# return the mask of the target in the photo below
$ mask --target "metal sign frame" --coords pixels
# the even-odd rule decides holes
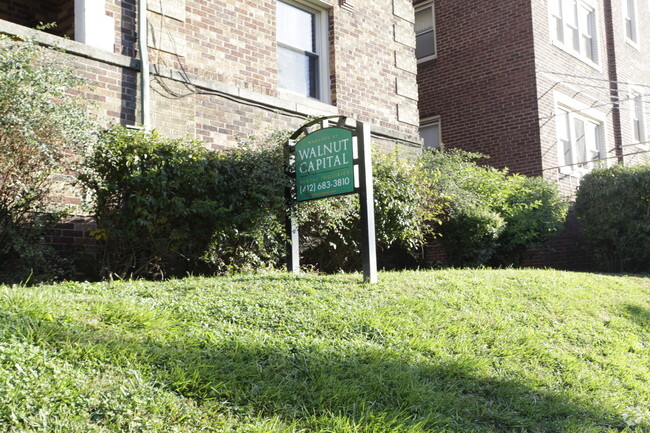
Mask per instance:
[[[372,153],[371,142],[370,125],[342,116],[327,116],[318,118],[307,123],[293,133],[284,145],[285,157],[287,164],[286,174],[294,179],[291,186],[286,188],[285,195],[290,212],[287,218],[286,228],[288,237],[287,256],[287,269],[294,274],[300,273],[299,244],[299,228],[294,216],[293,208],[298,205],[295,177],[296,179],[296,140],[302,136],[303,140],[314,132],[326,130],[330,128],[345,129],[352,133],[353,147],[356,143],[356,151],[353,155],[353,170],[355,174],[355,186],[352,191],[310,198],[307,200],[318,199],[349,194],[359,194],[360,202],[361,244],[364,282],[371,283],[377,283],[376,241],[373,185],[371,153]]]

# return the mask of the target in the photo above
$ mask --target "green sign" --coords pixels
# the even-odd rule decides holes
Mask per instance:
[[[352,131],[341,128],[325,128],[308,135],[297,143],[295,147],[296,186],[298,202],[354,192],[354,175],[352,137]]]

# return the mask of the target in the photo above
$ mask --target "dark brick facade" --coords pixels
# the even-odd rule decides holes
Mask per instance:
[[[420,118],[440,115],[441,119],[442,141],[446,148],[457,147],[489,155],[489,163],[498,167],[508,167],[514,171],[532,175],[540,175],[542,170],[540,140],[537,128],[537,88],[535,78],[535,54],[530,0],[514,0],[506,3],[496,3],[492,1],[438,0],[435,4],[437,43],[437,58],[418,64],[418,83],[420,91]]]
[[[442,143],[445,148],[459,148],[488,155],[487,164],[528,175],[542,176],[557,183],[562,193],[571,200],[583,174],[588,170],[565,165],[558,147],[558,103],[569,100],[571,112],[600,121],[600,166],[608,166],[620,162],[631,164],[650,162],[650,10],[648,1],[635,1],[637,41],[630,41],[626,36],[624,9],[627,2],[618,0],[579,0],[581,4],[593,10],[593,35],[595,60],[587,59],[555,41],[551,3],[546,1],[516,0],[505,2],[478,0],[434,0],[437,58],[418,63],[419,107],[421,119],[440,117]],[[564,269],[587,269],[590,261],[575,218],[570,214],[566,228],[549,249],[534,252],[525,264],[533,266],[552,266]],[[635,92],[643,96],[645,139],[640,143],[633,138],[633,110],[630,99]],[[431,261],[442,260],[439,247],[429,251]],[[415,6],[426,4],[430,0],[413,0]]]
[[[580,174],[573,173],[569,177],[559,169],[562,164],[557,154],[556,107],[558,94],[573,99],[582,106],[590,108],[603,119],[603,164],[610,165],[621,159],[627,163],[648,162],[648,153],[638,155],[638,145],[631,138],[630,91],[635,88],[645,95],[646,136],[648,131],[650,76],[650,5],[644,1],[636,1],[638,28],[638,44],[626,41],[622,1],[611,0],[584,2],[594,6],[596,62],[587,62],[553,43],[549,2],[518,0],[505,3],[462,0],[434,0],[437,44],[437,58],[418,63],[419,107],[421,119],[440,116],[443,145],[448,148],[460,148],[489,155],[488,164],[529,175],[542,175],[557,182],[567,195],[571,195],[579,181]],[[416,6],[427,1],[413,0]]]

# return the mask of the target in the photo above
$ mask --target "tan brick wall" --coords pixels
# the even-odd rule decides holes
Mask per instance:
[[[316,6],[327,10],[329,17],[329,48],[330,76],[324,78],[331,83],[331,104],[327,105],[281,91],[277,85],[275,26],[275,0],[246,1],[230,0],[211,2],[200,0],[150,0],[147,13],[149,56],[153,71],[169,71],[161,76],[151,75],[153,126],[172,136],[186,135],[207,140],[209,146],[217,148],[234,141],[237,134],[251,134],[271,128],[293,127],[300,124],[299,116],[338,113],[358,118],[395,134],[400,141],[417,142],[417,99],[412,27],[413,11],[409,0],[382,0],[370,2],[349,2],[342,8],[336,0],[314,1]],[[115,21],[114,56],[64,41],[84,75],[94,84],[94,90],[87,92],[87,99],[95,104],[103,123],[133,124],[140,121],[140,112],[136,18],[136,0],[106,0],[106,14]],[[222,111],[224,103],[211,103],[216,97],[202,94],[216,91],[223,97],[246,100],[240,109],[245,114],[229,115],[235,109]],[[261,101],[255,111],[250,107]]]

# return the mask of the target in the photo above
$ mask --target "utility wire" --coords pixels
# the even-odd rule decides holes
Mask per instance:
[[[635,87],[641,87],[650,88],[650,84],[643,84],[631,82],[612,80],[602,78],[586,76],[579,75],[559,72],[553,71],[537,70],[538,73],[543,73],[563,76],[582,79],[612,83],[621,84],[627,85]]]
[[[613,106],[627,101],[636,100],[636,98],[640,96],[643,98],[650,97],[650,93],[644,94],[633,97],[623,98],[616,101],[604,102],[600,102],[602,103],[595,105],[593,104],[587,109],[600,108],[612,105]],[[540,121],[554,118],[560,115],[560,114],[555,113],[550,115],[539,118]],[[576,109],[572,110],[566,110],[565,113],[580,113],[584,114],[585,109]]]

